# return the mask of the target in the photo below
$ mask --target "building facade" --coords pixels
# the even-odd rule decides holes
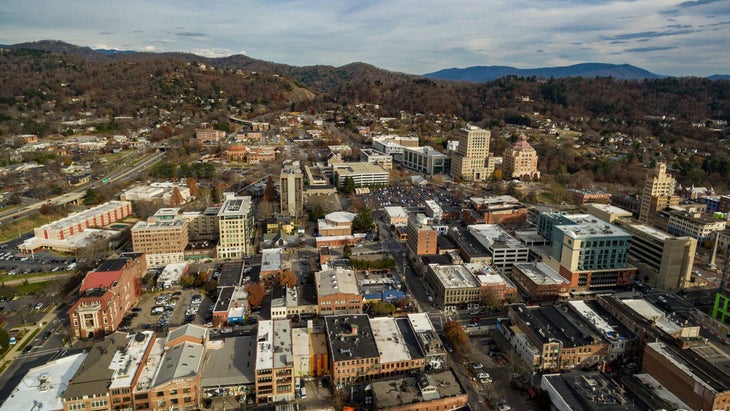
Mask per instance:
[[[491,177],[488,173],[487,164],[487,160],[489,156],[489,149],[491,132],[475,126],[470,126],[460,130],[456,152],[452,156],[450,171],[451,176],[466,182],[475,181],[481,181]]]
[[[304,208],[303,195],[304,190],[302,170],[299,161],[289,161],[284,163],[280,176],[280,207],[281,213],[293,217],[297,217],[302,214]]]
[[[664,202],[660,202],[652,208],[652,197],[671,197],[675,195],[676,181],[672,175],[668,174],[666,164],[662,162],[658,162],[647,178],[642,191],[640,204],[639,221],[643,223],[650,223],[653,214],[660,210],[659,208]],[[654,204],[657,204],[656,198]]]
[[[233,193],[224,193],[224,202],[218,213],[219,241],[216,250],[217,258],[240,258],[254,254],[254,243],[255,231],[252,200],[250,196],[238,196]]]
[[[428,146],[421,147],[408,147],[403,149],[403,160],[402,164],[404,167],[429,176],[448,174],[450,170],[450,160],[448,156]]]
[[[508,180],[517,179],[530,181],[539,179],[541,173],[537,170],[538,160],[538,156],[536,151],[527,141],[527,137],[521,133],[516,142],[505,150],[502,163],[502,178]]]
[[[188,222],[184,219],[180,218],[170,219],[159,219],[153,216],[144,221],[137,222],[131,229],[132,244],[134,252],[144,252],[148,267],[162,267],[168,264],[184,262],[184,251],[188,244]]]
[[[438,232],[430,223],[431,219],[420,213],[409,218],[407,229],[406,247],[411,256],[422,255],[430,255],[437,254],[437,246]]]

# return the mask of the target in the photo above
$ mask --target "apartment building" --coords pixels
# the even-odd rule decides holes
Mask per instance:
[[[643,281],[667,289],[683,288],[690,285],[691,278],[697,246],[697,240],[690,237],[678,237],[645,225],[617,222],[621,228],[631,235],[629,253],[629,261],[638,268],[639,278]]]
[[[334,315],[325,317],[325,329],[329,351],[332,382],[336,384],[354,383],[368,380],[380,374],[380,354],[367,314],[357,315]]]
[[[348,269],[336,267],[315,273],[315,282],[317,297],[318,312],[320,316],[346,314],[357,314],[362,313],[364,299],[362,294],[359,289],[355,275],[352,269]]]
[[[238,196],[233,193],[224,193],[224,202],[218,213],[219,241],[216,250],[217,258],[230,258],[237,259],[254,254],[254,243],[255,231],[252,200],[250,196]]]
[[[139,221],[131,229],[132,246],[134,251],[144,253],[149,267],[163,267],[168,264],[184,262],[184,251],[188,244],[188,222],[182,218],[168,219],[160,219],[153,216],[144,221]]]
[[[188,222],[188,233],[190,241],[195,241],[212,240],[218,237],[219,233],[218,220],[217,215],[221,208],[216,206],[211,206],[202,211],[192,212],[182,212],[180,216]]]
[[[288,320],[263,320],[258,322],[255,370],[256,379],[255,386],[257,404],[283,401],[289,401],[294,399],[294,364],[292,350],[292,342],[291,325]]]
[[[408,252],[411,256],[424,255],[430,255],[437,254],[437,244],[438,232],[431,224],[431,219],[424,214],[418,213],[410,217],[408,221],[407,231],[406,247]]]
[[[122,257],[103,261],[95,270],[88,273],[80,286],[80,297],[67,311],[73,338],[84,338],[102,337],[117,330],[122,321],[125,314],[135,305],[142,293],[140,267],[145,265],[144,257],[140,256],[136,258]]]
[[[303,213],[304,205],[303,199],[304,187],[303,181],[304,181],[301,165],[299,161],[294,161],[288,160],[284,162],[280,175],[279,187],[280,193],[280,207],[281,213],[293,217],[298,217]]]
[[[536,150],[527,142],[527,138],[524,134],[520,134],[516,142],[505,150],[502,159],[502,178],[509,180],[516,179],[531,181],[540,179],[540,174],[537,169],[538,161],[538,156]]]
[[[466,182],[486,180],[491,177],[487,167],[487,160],[489,156],[489,148],[491,135],[490,131],[474,126],[469,126],[461,130],[457,140],[458,144],[456,151],[453,155],[451,161],[450,174],[453,178],[457,178]]]
[[[451,164],[451,160],[448,156],[429,146],[424,146],[420,147],[407,147],[403,149],[403,155],[402,166],[425,175],[431,176],[449,174]]]

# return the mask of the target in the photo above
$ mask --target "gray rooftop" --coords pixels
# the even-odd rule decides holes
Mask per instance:
[[[244,336],[240,337],[229,338],[215,341],[216,345],[209,350],[209,354],[205,362],[201,382],[201,388],[210,387],[254,384],[255,380],[254,366],[256,355],[256,336]]]
[[[339,361],[364,358],[379,358],[378,348],[367,315],[363,314],[345,315],[325,316],[325,323],[328,342],[334,361]]]
[[[114,372],[109,366],[117,351],[123,349],[127,344],[127,335],[123,333],[115,332],[89,349],[86,357],[76,373],[69,382],[66,390],[62,396],[65,399],[71,399],[87,395],[89,396],[102,393],[106,394],[110,385]]]
[[[416,377],[410,376],[377,381],[371,383],[375,403],[380,408],[401,407],[408,404],[437,399],[457,396],[465,393],[451,369],[437,373],[421,374]]]
[[[200,370],[205,350],[204,345],[186,341],[168,348],[163,355],[162,361],[155,377],[153,386],[158,386],[177,379],[195,376]]]

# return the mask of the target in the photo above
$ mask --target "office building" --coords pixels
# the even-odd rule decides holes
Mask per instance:
[[[280,176],[280,209],[282,214],[293,217],[297,217],[302,214],[304,205],[303,198],[303,194],[304,190],[302,169],[299,161],[285,161]]]
[[[666,164],[662,162],[658,162],[647,177],[644,186],[641,197],[639,217],[639,222],[652,224],[654,214],[667,206],[671,201],[670,197],[675,197],[676,180],[668,173]]]
[[[379,165],[364,163],[332,163],[333,183],[338,188],[343,188],[346,178],[350,178],[353,180],[355,187],[378,186],[387,186],[389,181],[389,171]]]
[[[386,154],[377,150],[365,148],[360,150],[361,151],[360,160],[367,163],[381,166],[382,167],[387,170],[392,169],[393,158],[390,154]]]
[[[569,280],[571,285],[571,293],[595,293],[633,284],[637,269],[628,263],[630,234],[618,227],[598,220],[587,214],[539,213],[537,224],[538,232],[552,244],[550,249],[543,257],[543,262]]]
[[[690,237],[678,237],[644,225],[618,222],[619,226],[632,236],[629,242],[629,262],[637,267],[639,274],[638,278],[647,283],[666,289],[674,289],[688,287],[691,279],[697,245],[697,240]]]
[[[224,193],[224,202],[218,213],[219,241],[216,250],[217,258],[242,258],[246,256],[254,254],[254,243],[255,231],[252,200],[250,196],[238,196],[233,193]]]
[[[525,262],[529,262],[529,247],[513,237],[504,230],[501,226],[494,224],[477,224],[467,226],[467,230],[486,248],[491,256],[490,264],[498,268],[503,272],[509,274],[512,269],[512,265],[516,263]]]
[[[425,366],[425,356],[420,347],[416,335],[407,318],[376,317],[369,320],[377,348],[380,354],[380,377],[386,377],[410,373],[416,370],[423,370]]]
[[[188,222],[182,218],[168,219],[161,219],[153,216],[144,221],[139,221],[131,228],[132,245],[135,252],[144,252],[148,267],[163,267],[168,264],[184,262],[184,251],[188,244]]]
[[[180,216],[188,222],[188,233],[190,241],[197,241],[212,240],[216,238],[219,234],[218,219],[217,215],[220,210],[220,207],[207,207],[203,212],[182,212]]]
[[[450,170],[450,158],[446,155],[429,146],[423,146],[421,147],[408,147],[404,148],[402,165],[404,167],[429,176],[448,174]]]
[[[506,149],[502,158],[502,178],[508,180],[517,179],[525,181],[531,181],[540,179],[540,174],[537,169],[538,161],[538,156],[536,151],[527,141],[525,134],[520,134],[516,142],[511,146]]]
[[[715,232],[721,232],[727,228],[727,221],[698,213],[690,213],[677,210],[670,210],[668,213],[669,217],[667,225],[667,232],[677,236],[686,236],[697,240],[700,245],[707,241],[714,239]]]
[[[487,168],[487,160],[489,156],[489,149],[491,132],[475,126],[469,126],[461,130],[458,139],[458,147],[452,157],[450,171],[451,176],[466,182],[486,180],[491,177]]]
[[[418,147],[419,142],[418,137],[405,137],[393,135],[386,135],[386,136],[373,137],[373,149],[392,156],[394,162],[403,162],[403,155],[405,147]]]

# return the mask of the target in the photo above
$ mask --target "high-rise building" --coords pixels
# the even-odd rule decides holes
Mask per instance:
[[[419,255],[430,255],[437,254],[437,242],[438,232],[431,224],[431,219],[420,213],[409,218],[407,229],[407,249],[410,255],[414,256]]]
[[[180,218],[160,218],[153,216],[144,221],[139,221],[132,227],[131,232],[132,243],[134,252],[144,252],[148,267],[163,267],[168,264],[176,263],[184,261],[184,251],[188,244],[188,224],[187,220]]]
[[[458,138],[458,145],[451,162],[451,176],[455,178],[459,178],[463,181],[477,181],[484,180],[490,177],[488,171],[487,165],[489,154],[489,148],[491,132],[475,126],[470,126],[460,130],[460,134]]]
[[[528,143],[525,135],[521,134],[513,145],[505,150],[502,163],[502,178],[507,179],[534,180],[539,179],[540,174],[537,170],[538,156],[536,150]]]
[[[252,255],[254,251],[254,238],[255,232],[252,200],[250,196],[238,196],[233,193],[224,193],[224,202],[218,214],[219,238],[219,242],[216,249],[218,258],[241,258],[247,255]]]
[[[283,166],[280,176],[280,199],[281,213],[293,217],[297,217],[302,213],[303,207],[303,175],[299,161],[286,161]]]
[[[658,207],[662,207],[671,202],[669,198],[674,197],[676,181],[672,176],[666,172],[666,164],[662,162],[658,162],[655,167],[647,178],[642,192],[639,217],[639,221],[643,223],[649,223],[652,218],[653,214],[659,211]],[[663,202],[662,198],[667,198]]]

